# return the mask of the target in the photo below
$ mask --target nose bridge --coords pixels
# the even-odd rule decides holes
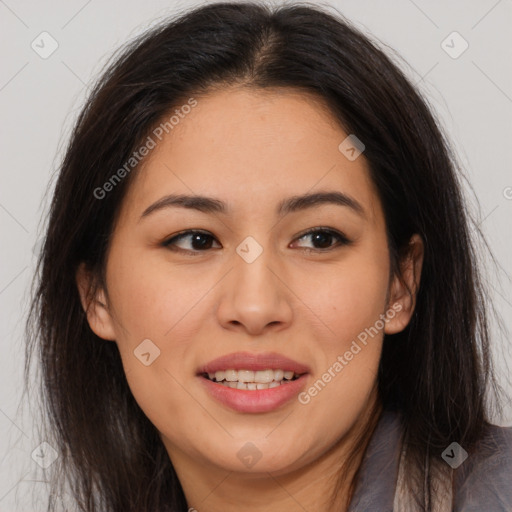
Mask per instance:
[[[268,289],[276,285],[272,282],[275,278],[269,268],[275,260],[275,256],[270,245],[270,235],[265,235],[265,239],[262,240],[263,234],[254,236],[250,235],[243,239],[241,243],[236,248],[236,253],[238,257],[235,266],[235,271],[237,283],[236,288],[242,291],[247,285],[252,292],[266,291],[273,293],[276,292]],[[257,236],[262,243],[258,242]]]

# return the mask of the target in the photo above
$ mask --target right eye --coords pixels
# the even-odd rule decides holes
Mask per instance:
[[[192,254],[204,251],[211,248],[211,241],[216,239],[210,233],[194,230],[187,230],[163,242],[162,245],[172,250],[188,252]],[[188,247],[180,247],[176,244],[183,240],[188,240]]]

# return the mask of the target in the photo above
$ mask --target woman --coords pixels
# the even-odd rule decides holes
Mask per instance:
[[[86,511],[164,511],[294,510],[387,511],[512,510],[512,430],[491,425],[484,392],[495,385],[490,358],[486,305],[455,165],[448,146],[424,101],[385,54],[343,19],[311,6],[268,7],[250,3],[211,3],[151,31],[131,44],[99,81],[78,120],[55,189],[31,320],[35,324],[27,357],[37,348],[42,366],[51,440],[61,455],[55,466],[55,491],[67,481],[75,505]]]

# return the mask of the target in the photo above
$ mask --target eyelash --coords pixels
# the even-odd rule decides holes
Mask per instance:
[[[322,233],[326,233],[338,240],[338,244],[327,248],[322,249],[300,248],[307,253],[324,253],[343,246],[350,245],[352,242],[342,233],[336,230],[330,228],[316,227],[300,235],[294,240],[299,240],[313,234]],[[203,235],[214,238],[210,233],[196,230],[187,230],[163,242],[161,245],[174,251],[187,253],[193,256],[199,255],[202,252],[207,252],[204,250],[193,250],[183,249],[176,247],[172,247],[176,242],[192,235]]]

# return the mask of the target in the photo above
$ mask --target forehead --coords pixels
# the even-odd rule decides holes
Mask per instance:
[[[313,95],[287,89],[231,89],[195,97],[196,106],[173,118],[175,123],[160,135],[161,140],[153,135],[156,145],[137,171],[131,186],[129,205],[140,210],[166,193],[178,192],[211,195],[245,210],[261,210],[264,202],[278,203],[282,197],[328,188],[349,193],[366,206],[370,216],[374,213],[376,196],[364,155],[352,161],[338,148],[348,136],[322,99]],[[165,123],[176,111],[176,107],[161,122]]]

